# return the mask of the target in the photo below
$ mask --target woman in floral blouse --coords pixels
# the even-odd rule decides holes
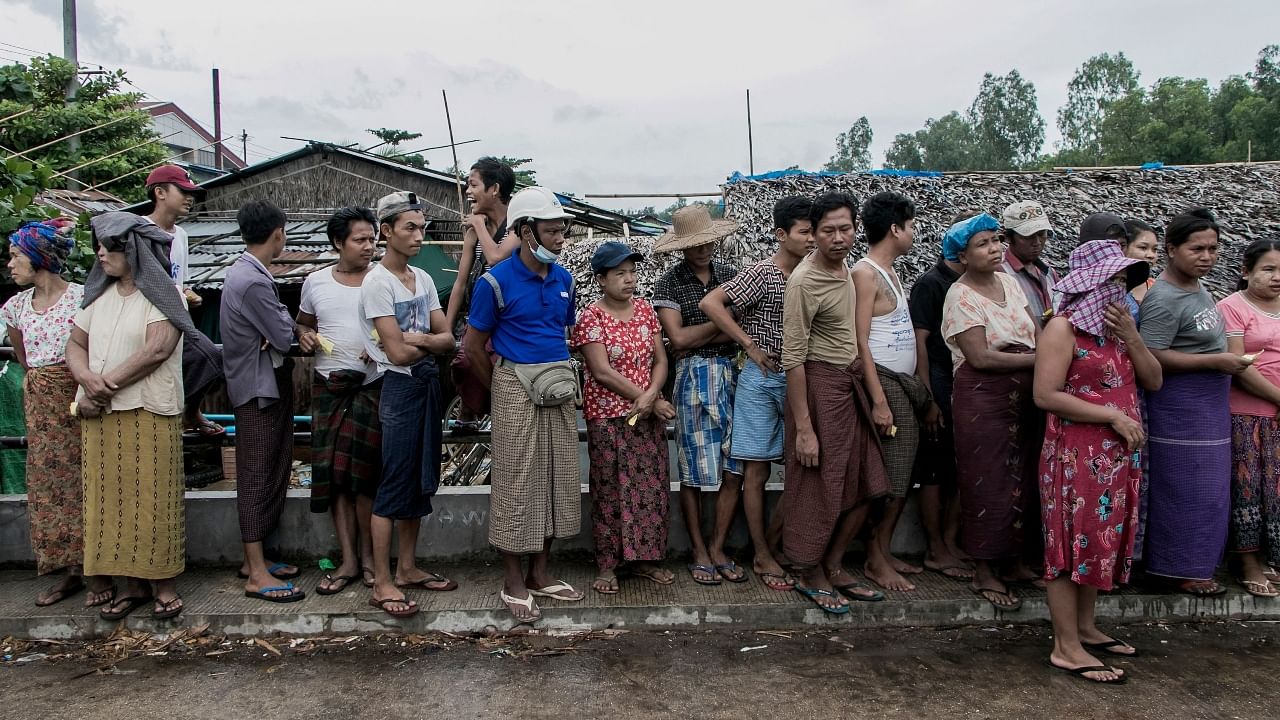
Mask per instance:
[[[603,292],[602,297],[583,311],[575,328],[572,345],[582,353],[588,370],[584,386],[584,415],[587,423],[594,546],[599,574],[592,587],[601,594],[617,594],[619,573],[641,576],[666,586],[675,580],[671,572],[652,564],[665,556],[668,527],[669,480],[666,423],[675,416],[674,407],[660,395],[668,370],[658,318],[649,302],[635,298],[635,262],[643,257],[621,242],[604,243],[592,257],[592,269]]]
[[[80,466],[80,433],[78,420],[68,413],[77,387],[65,363],[65,347],[83,296],[82,285],[67,282],[60,276],[73,243],[66,220],[26,224],[11,235],[9,268],[16,283],[29,287],[3,304],[0,315],[20,364],[26,371],[23,394],[28,443],[27,474],[30,536],[39,574],[43,575],[66,569],[66,574],[34,600],[38,606],[51,605],[74,595],[86,588],[82,573],[83,552],[82,489]],[[112,599],[108,581],[92,579],[87,606],[101,605]]]

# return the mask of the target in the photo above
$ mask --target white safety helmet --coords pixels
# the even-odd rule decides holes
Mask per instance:
[[[513,196],[507,210],[507,224],[508,230],[512,230],[518,221],[527,219],[536,220],[544,220],[567,219],[571,217],[561,204],[555,194],[549,189],[539,186],[532,186],[521,190]]]

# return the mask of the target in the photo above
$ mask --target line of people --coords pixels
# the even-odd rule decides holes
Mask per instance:
[[[584,593],[549,573],[550,544],[581,529],[574,351],[586,365],[580,400],[587,427],[597,592],[612,595],[627,576],[669,586],[676,578],[665,567],[670,510],[666,425],[675,422],[680,504],[692,549],[688,572],[696,583],[747,582],[749,571],[726,553],[725,541],[741,503],[755,552],[750,569],[772,590],[799,592],[829,614],[916,588],[910,577],[927,569],[962,581],[1002,612],[1019,608],[1016,583],[1046,585],[1055,626],[1054,665],[1101,683],[1125,679],[1090,653],[1136,654],[1093,624],[1095,594],[1127,582],[1135,559],[1179,590],[1202,596],[1226,591],[1212,578],[1227,548],[1248,593],[1275,598],[1280,557],[1280,428],[1280,241],[1258,240],[1245,249],[1240,291],[1217,303],[1199,281],[1217,261],[1220,228],[1207,210],[1183,212],[1164,227],[1165,270],[1150,279],[1159,241],[1150,225],[1102,212],[1085,219],[1065,277],[1039,258],[1054,229],[1034,200],[957,218],[943,236],[938,263],[907,289],[893,266],[914,244],[915,204],[898,193],[782,198],[774,208],[776,253],[741,271],[713,260],[716,243],[737,229],[698,206],[682,209],[652,251],[683,256],[652,288],[652,303],[637,296],[636,265],[646,259],[623,242],[604,242],[591,258],[595,287],[582,289],[558,263],[569,217],[550,191],[533,186],[516,193],[510,169],[486,157],[471,168],[462,264],[446,310],[429,275],[411,265],[428,225],[419,197],[397,191],[368,208],[341,208],[327,225],[338,262],[307,277],[296,317],[280,302],[268,265],[284,250],[285,213],[266,201],[249,202],[236,217],[247,249],[226,274],[222,300],[223,367],[236,420],[238,502],[246,595],[272,602],[301,601],[297,567],[267,559],[262,544],[279,527],[292,453],[291,343],[315,354],[312,511],[331,514],[343,561],[316,589],[334,595],[358,579],[370,590],[370,604],[398,618],[419,612],[407,589],[449,591],[458,583],[416,565],[417,536],[439,483],[443,420],[438,361],[462,344],[450,368],[465,409],[461,433],[490,414],[493,458],[489,540],[503,560],[502,602],[521,623],[540,618],[539,600],[578,601]],[[88,603],[117,619],[150,602],[157,617],[175,617],[183,608],[174,581],[184,565],[181,447],[185,344],[195,331],[173,272],[173,236],[153,220],[109,212],[91,221],[98,260],[84,289],[59,278],[71,241],[59,223],[27,224],[11,237],[13,277],[31,288],[4,305],[3,318],[27,375],[32,540],[40,573],[68,570],[37,602],[50,605],[89,586]],[[921,566],[893,556],[889,548],[909,491],[916,485],[928,546]],[[774,462],[785,464],[784,492],[770,518],[763,492]],[[845,551],[860,534],[866,542],[865,582],[844,566]],[[866,255],[850,265],[859,222],[866,232]],[[703,520],[703,493],[715,493],[713,517]],[[599,298],[577,313],[580,291]]]

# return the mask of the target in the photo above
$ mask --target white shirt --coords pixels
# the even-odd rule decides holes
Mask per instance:
[[[380,370],[411,374],[410,368],[393,364],[373,336],[375,318],[393,316],[402,332],[430,333],[431,329],[430,313],[442,309],[434,282],[426,272],[413,266],[408,266],[415,278],[415,291],[411,292],[402,282],[389,271],[379,264],[374,266],[363,280],[359,304],[363,327],[366,353],[376,362]]]
[[[173,237],[170,248],[171,275],[180,292],[187,284],[190,278],[189,265],[189,237],[186,230],[176,224],[173,232],[162,229]],[[145,220],[154,224],[150,217],[144,216]]]
[[[346,370],[364,372],[366,385],[381,376],[382,370],[374,363],[362,360],[360,356],[365,350],[365,340],[367,336],[360,310],[361,287],[344,285],[336,280],[333,268],[325,268],[307,275],[302,288],[300,310],[316,317],[317,332],[333,344],[333,351],[328,353],[318,349],[315,355],[315,371],[327,378],[333,371]]]
[[[872,317],[868,331],[868,348],[876,363],[894,372],[914,375],[917,364],[915,334],[906,296],[887,271],[869,257],[858,260],[872,267],[890,287],[896,302],[895,308],[885,315]]]

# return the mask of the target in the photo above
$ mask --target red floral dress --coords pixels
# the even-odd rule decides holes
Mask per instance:
[[[1138,515],[1138,490],[1142,472],[1141,450],[1131,450],[1109,425],[1071,422],[1049,413],[1039,472],[1045,543],[1045,580],[1051,580],[1068,573],[1073,582],[1106,590],[1129,581]],[[1122,343],[1077,331],[1064,391],[1090,403],[1116,408],[1141,423],[1134,367]]]
[[[593,536],[597,564],[602,572],[628,562],[661,560],[665,555],[668,529],[669,492],[668,451],[665,422],[653,417],[628,424],[626,417],[632,402],[603,387],[588,371],[584,384],[584,412],[588,434]],[[641,299],[634,299],[632,319],[622,322],[597,305],[588,306],[580,315],[571,344],[576,348],[598,343],[604,347],[611,367],[642,389],[650,385],[655,340],[661,329],[652,305]]]

